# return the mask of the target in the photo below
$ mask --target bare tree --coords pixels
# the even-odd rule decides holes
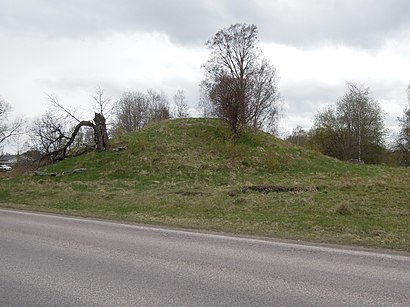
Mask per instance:
[[[0,122],[3,124],[4,121],[7,120],[7,117],[9,113],[11,110],[11,106],[4,100],[0,97]]]
[[[20,129],[22,126],[22,120],[17,119],[19,120],[11,121],[9,120],[9,116],[12,108],[11,107],[5,100],[0,97],[0,146],[4,144],[4,142],[17,135],[20,133]]]
[[[164,92],[159,92],[153,89],[151,89],[147,91],[147,98],[149,105],[149,123],[154,123],[169,119],[170,117],[170,113],[169,102],[167,97]]]
[[[48,154],[56,151],[60,149],[70,138],[67,131],[66,122],[63,118],[56,115],[55,112],[46,112],[44,115],[34,120],[30,133],[32,142],[34,141],[33,147],[44,154]]]
[[[123,93],[121,98],[114,104],[114,109],[116,117],[115,122],[116,127],[121,128],[122,131],[128,133],[142,128],[148,124],[157,122],[171,118],[170,117],[170,112],[168,99],[164,93],[150,89],[145,93],[129,91]]]
[[[95,91],[95,95],[92,95],[94,112],[103,115],[107,119],[111,112],[111,97],[105,95],[105,91],[100,87],[102,86],[98,86]]]
[[[197,109],[199,112],[200,116],[204,117],[205,118],[216,117],[216,111],[215,113],[214,107],[211,101],[210,102],[209,94],[203,83],[202,82],[200,89],[200,95],[197,107]]]
[[[126,133],[134,131],[140,129],[146,125],[149,120],[148,113],[149,105],[148,101],[143,93],[137,92],[133,92],[129,91],[123,93],[121,97],[116,103],[114,108],[116,116],[116,125],[122,129]]]
[[[276,121],[278,113],[279,96],[277,84],[278,80],[275,68],[265,59],[261,57],[261,53],[257,47],[257,29],[256,25],[234,24],[228,28],[220,30],[206,44],[212,52],[211,57],[205,64],[206,75],[205,79],[201,84],[202,89],[208,96],[214,107],[217,116],[227,121],[234,133],[238,134],[243,126],[249,125],[260,128],[270,129]]]
[[[275,68],[269,64],[267,60],[263,59],[255,69],[254,73],[250,75],[248,83],[249,92],[248,97],[249,102],[247,108],[247,116],[246,121],[254,127],[259,128],[263,128],[266,130],[275,130],[279,112],[279,103],[281,98],[278,89],[278,77]]]
[[[174,113],[174,117],[179,118],[185,118],[189,117],[189,109],[186,98],[185,93],[183,90],[178,90],[176,94],[173,96],[173,100],[175,109]]]

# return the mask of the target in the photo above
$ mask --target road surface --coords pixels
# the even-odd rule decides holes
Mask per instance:
[[[304,245],[256,239],[116,223],[103,221],[6,210],[0,210],[0,306],[260,306],[410,306],[410,258],[405,254],[385,254],[368,251]]]

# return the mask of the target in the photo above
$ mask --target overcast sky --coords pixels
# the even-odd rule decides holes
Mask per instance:
[[[180,89],[185,90],[191,109],[196,109],[199,95],[198,85],[204,77],[204,71],[201,67],[209,57],[209,52],[203,44],[219,30],[235,23],[254,23],[259,29],[260,47],[265,57],[276,67],[280,80],[279,88],[284,99],[283,117],[280,124],[283,133],[299,125],[306,128],[312,127],[314,112],[328,104],[333,104],[345,93],[347,81],[358,82],[371,89],[373,97],[379,101],[386,116],[386,127],[397,131],[397,117],[402,115],[407,102],[406,90],[410,80],[410,1],[405,0],[141,0],[0,0],[0,96],[13,106],[13,115],[22,114],[30,118],[43,114],[47,110],[46,93],[55,93],[64,106],[81,106],[86,113],[96,87],[100,86],[115,100],[126,90],[145,91],[150,88],[162,90],[170,97]]]

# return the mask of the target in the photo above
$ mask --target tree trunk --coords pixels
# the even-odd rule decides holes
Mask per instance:
[[[82,121],[78,123],[73,132],[70,138],[65,145],[61,148],[53,152],[51,152],[42,157],[40,164],[45,163],[54,163],[58,161],[64,160],[67,156],[67,152],[74,141],[81,127],[86,126],[91,127],[94,131],[95,150],[100,152],[103,151],[108,150],[109,143],[108,142],[108,136],[105,119],[103,115],[95,112],[94,122],[88,121]]]
[[[98,113],[95,113],[94,124],[94,137],[96,145],[96,150],[99,152],[107,150],[109,145],[108,135],[106,125],[105,119],[103,115]]]

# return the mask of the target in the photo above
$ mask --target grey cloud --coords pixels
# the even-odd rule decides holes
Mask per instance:
[[[0,31],[13,32],[22,35],[41,35],[55,37],[86,38],[100,37],[112,31],[149,32],[157,32],[166,33],[171,39],[181,43],[203,43],[209,35],[208,31],[211,26],[222,20],[221,16],[208,5],[206,5],[207,1],[192,1],[188,0],[174,1],[170,0],[158,1],[140,1],[126,0],[110,1],[88,0],[79,1],[73,0],[62,1],[40,0],[4,0],[0,4]]]
[[[100,37],[111,31],[154,32],[166,33],[173,41],[183,44],[202,44],[218,30],[236,22],[255,23],[259,27],[261,40],[299,46],[310,47],[320,44],[329,43],[342,44],[364,48],[371,48],[381,45],[385,39],[400,35],[409,28],[410,20],[407,15],[410,10],[410,2],[406,0],[381,0],[377,1],[367,0],[358,1],[352,0],[334,0],[299,1],[263,0],[256,1],[242,0],[197,1],[187,0],[153,0],[149,1],[123,0],[112,1],[94,0],[71,0],[63,1],[41,0],[2,0],[0,4],[0,31],[9,31],[30,35],[46,35],[58,37]]]
[[[289,81],[280,86],[280,88],[283,96],[288,105],[288,108],[293,112],[309,112],[313,110],[316,110],[325,105],[332,105],[336,104],[337,100],[343,96],[347,90],[346,83],[342,82],[335,84],[328,84],[316,81]],[[369,87],[371,97],[379,101],[393,101],[402,96],[402,101],[396,101],[405,105],[407,101],[406,90],[407,83],[402,80],[397,79],[395,80],[390,79],[388,80],[370,80],[366,83],[357,82],[353,80],[346,80],[346,82],[355,82],[364,87]]]
[[[256,7],[254,14],[258,15],[261,20],[261,39],[276,41],[300,47],[309,47],[325,43],[347,45],[362,48],[373,48],[381,45],[385,39],[397,36],[408,29],[410,22],[407,14],[410,10],[410,2],[403,0],[382,0],[378,1],[366,0],[343,0],[337,1],[320,0],[316,1],[273,1],[269,8]]]
[[[287,82],[279,87],[288,107],[288,111],[291,113],[314,113],[322,107],[326,105],[335,104],[338,98],[344,94],[346,87],[344,83],[331,85],[319,82],[311,81],[294,81],[290,82]]]
[[[310,80],[298,81],[286,81],[286,80],[280,83],[280,90],[285,102],[283,118],[280,120],[280,124],[288,130],[285,134],[286,135],[290,132],[289,128],[294,128],[299,125],[306,129],[312,127],[315,114],[326,105],[334,104],[339,97],[342,96],[345,90],[345,84],[343,83],[330,85],[323,82]]]
[[[406,93],[408,83],[407,80],[393,79],[386,80],[371,80],[371,84],[365,85],[370,87],[370,92],[371,90],[372,97],[378,100],[394,100],[398,99],[397,103],[401,103],[404,107],[407,102],[407,91]]]

